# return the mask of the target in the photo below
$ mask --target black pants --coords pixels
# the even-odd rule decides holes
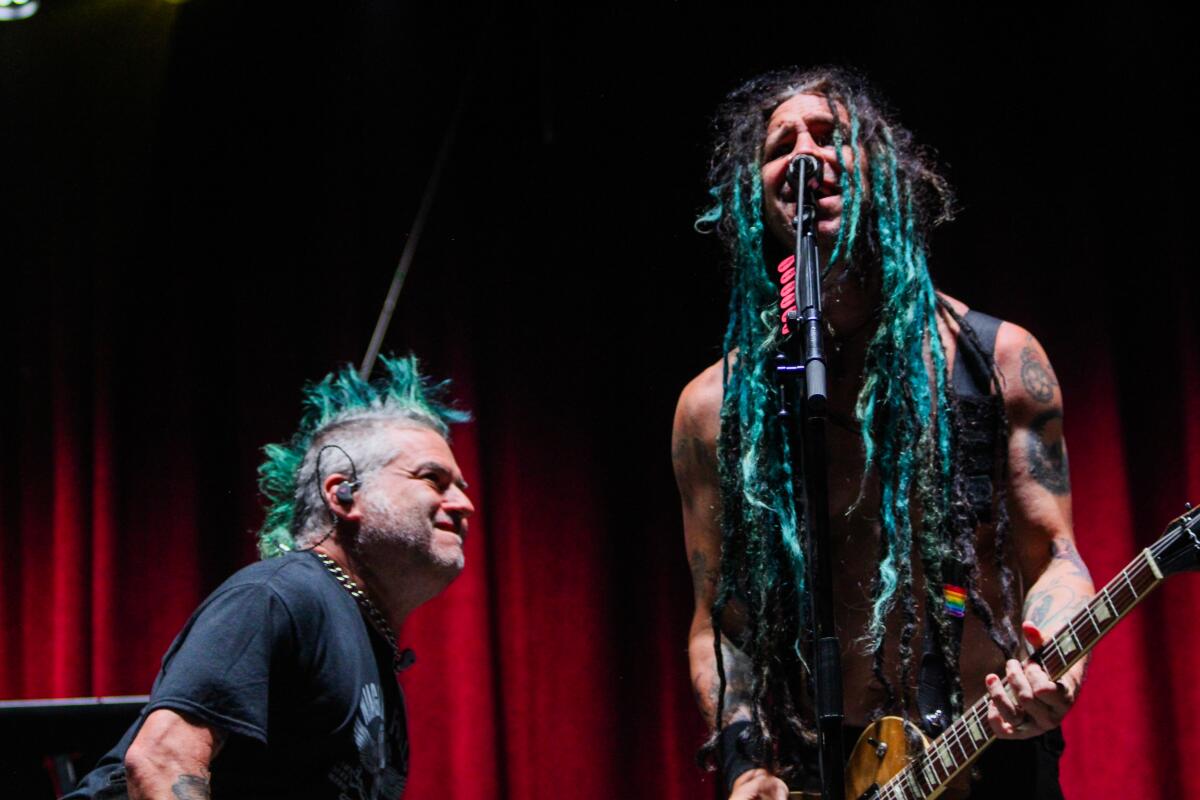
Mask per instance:
[[[1060,728],[1029,740],[997,740],[985,750],[976,763],[979,780],[972,783],[971,800],[997,800],[1013,798],[1034,798],[1038,800],[1064,800],[1059,783],[1059,759],[1066,747]]]

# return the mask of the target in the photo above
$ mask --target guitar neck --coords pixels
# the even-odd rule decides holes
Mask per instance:
[[[1150,550],[1146,548],[1112,580],[1045,645],[1030,658],[1040,663],[1053,680],[1057,680],[1090,651],[1108,632],[1163,580],[1163,575]],[[923,752],[918,755],[879,790],[875,797],[881,800],[919,800],[936,796],[955,775],[970,764],[996,737],[987,724],[988,700],[985,696],[972,705]]]

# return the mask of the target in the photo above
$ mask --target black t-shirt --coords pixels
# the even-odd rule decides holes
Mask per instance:
[[[339,800],[393,800],[403,793],[409,763],[403,696],[394,675],[390,647],[365,622],[355,601],[311,553],[294,553],[248,566],[232,576],[202,603],[169,648],[142,716],[68,798],[124,796],[123,755],[148,714],[157,709],[175,709],[225,731],[229,736],[211,766],[214,798],[327,798]]]

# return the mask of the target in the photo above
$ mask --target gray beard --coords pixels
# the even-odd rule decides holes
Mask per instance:
[[[369,495],[362,498],[365,514],[359,528],[357,539],[359,548],[366,553],[380,553],[402,549],[411,561],[459,571],[464,564],[461,555],[451,558],[442,557],[432,549],[436,533],[429,518],[418,509],[412,508],[405,510],[397,508],[390,498]]]

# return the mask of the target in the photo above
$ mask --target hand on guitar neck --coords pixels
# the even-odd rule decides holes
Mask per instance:
[[[990,700],[987,717],[988,724],[998,738],[1015,739],[1032,738],[1058,727],[1074,703],[1086,661],[1082,661],[1056,681],[1051,678],[1040,663],[1032,659],[1023,663],[1011,658],[1006,664],[1005,675],[1007,682],[994,674],[986,676],[986,693]],[[1025,638],[1033,650],[1041,648],[1048,640],[1034,624],[1025,621],[1022,628]]]

